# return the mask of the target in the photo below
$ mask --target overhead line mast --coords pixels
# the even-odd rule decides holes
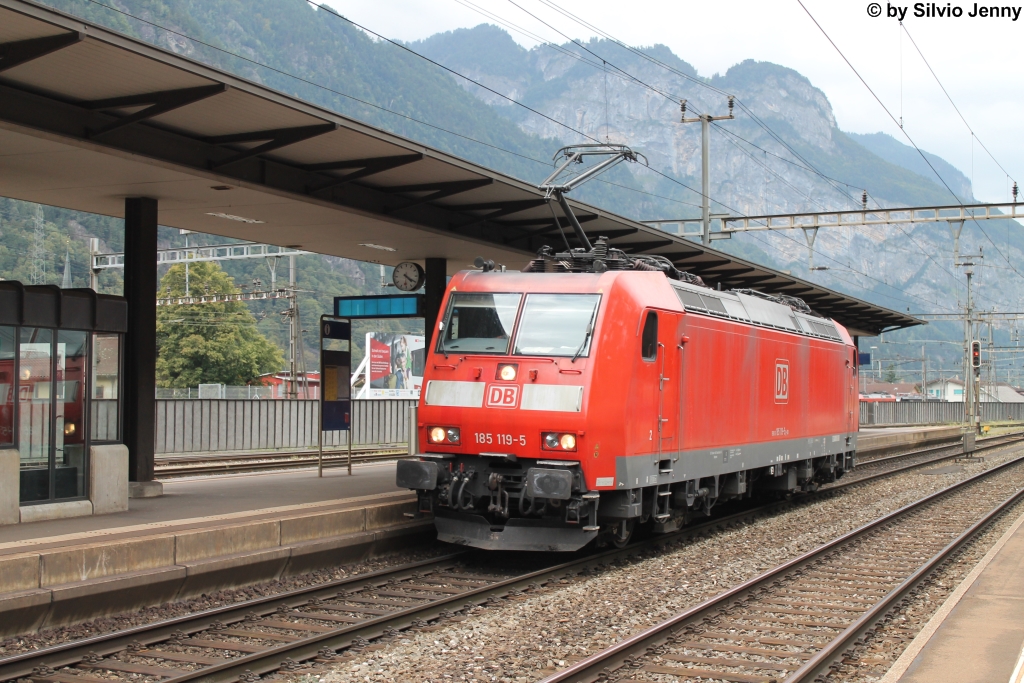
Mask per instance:
[[[296,282],[296,256],[310,253],[296,248],[244,242],[232,244],[187,247],[187,231],[182,231],[186,236],[186,247],[157,250],[157,261],[159,265],[185,263],[187,284],[189,263],[200,262],[266,258],[272,281],[270,290],[260,290],[257,283],[253,291],[237,294],[192,296],[186,283],[186,297],[157,298],[158,306],[284,299],[288,300],[288,308],[281,314],[289,323],[289,374],[287,396],[291,399],[297,399],[302,385],[302,393],[308,398],[309,394],[307,373],[301,333],[301,324]],[[91,259],[91,286],[96,291],[98,273],[103,269],[124,268],[124,253],[98,254],[98,240],[94,238],[90,241]],[[276,289],[277,258],[289,256],[289,284],[287,288]]]
[[[681,117],[681,123],[701,122],[702,166],[702,182],[701,199],[702,203],[701,236],[702,244],[709,245],[711,240],[710,224],[711,220],[710,213],[710,185],[709,168],[710,146],[710,123],[713,121],[734,119],[734,98],[731,94],[728,98],[729,115],[719,116],[713,116],[709,114],[701,114],[696,117],[686,118],[687,100],[683,99],[680,103]]]

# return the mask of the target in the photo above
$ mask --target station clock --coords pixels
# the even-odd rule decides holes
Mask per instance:
[[[392,278],[394,286],[401,291],[408,292],[413,292],[418,290],[423,286],[425,279],[425,273],[423,268],[419,264],[412,262],[403,262],[394,267]]]

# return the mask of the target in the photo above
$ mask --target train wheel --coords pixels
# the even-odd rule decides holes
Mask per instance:
[[[622,548],[626,546],[631,539],[636,526],[636,519],[624,520],[618,525],[617,532],[612,537],[612,544],[617,548]]]

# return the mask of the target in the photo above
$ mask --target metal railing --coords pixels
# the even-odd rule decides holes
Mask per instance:
[[[156,400],[156,452],[162,454],[219,451],[250,451],[280,449],[316,449],[319,402],[314,400],[286,400],[260,401],[228,400]],[[335,448],[348,445],[347,436],[352,434],[352,444],[404,445],[408,443],[409,408],[416,405],[415,400],[353,400],[351,432],[324,432],[324,448]]]
[[[964,406],[962,402],[901,401],[885,403],[860,402],[860,425],[925,424],[956,424],[964,421]],[[989,422],[1009,420],[1019,421],[1024,420],[1024,403],[981,402],[980,412],[981,422]]]

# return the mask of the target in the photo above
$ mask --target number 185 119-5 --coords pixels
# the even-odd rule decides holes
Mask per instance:
[[[511,434],[501,434],[481,433],[475,433],[475,442],[478,444],[483,444],[487,445],[492,444],[507,446],[517,445],[522,446],[526,446],[526,435],[521,435],[515,436]]]

